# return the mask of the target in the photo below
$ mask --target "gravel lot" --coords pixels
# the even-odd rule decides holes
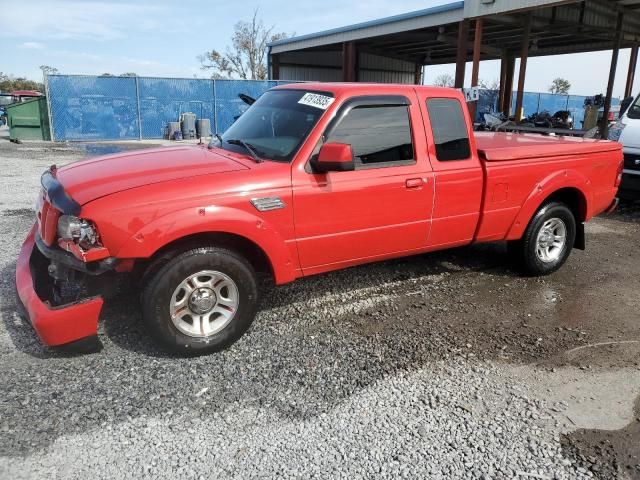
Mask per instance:
[[[640,206],[627,204],[611,217],[598,218],[588,225],[588,251],[574,253],[563,270],[545,279],[521,278],[509,267],[503,245],[484,245],[365,266],[311,278],[265,292],[262,311],[250,331],[232,348],[220,354],[192,359],[173,358],[156,349],[142,328],[136,296],[132,293],[107,306],[99,329],[104,351],[85,356],[65,356],[42,348],[30,326],[16,314],[13,280],[17,251],[33,219],[32,207],[41,170],[52,163],[62,165],[98,151],[75,146],[31,143],[16,145],[0,139],[0,396],[0,478],[248,478],[252,477],[347,478],[607,478],[640,478],[640,363],[639,280]]]

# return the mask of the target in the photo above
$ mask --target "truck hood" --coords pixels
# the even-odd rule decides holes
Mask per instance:
[[[82,205],[104,196],[145,185],[191,177],[248,169],[248,167],[221,154],[203,147],[191,146],[148,149],[99,157],[77,162],[58,169],[57,177],[69,195],[77,202]]]

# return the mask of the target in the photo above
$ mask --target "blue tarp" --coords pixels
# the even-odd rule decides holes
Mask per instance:
[[[208,118],[214,131],[223,133],[248,106],[237,96],[242,93],[255,98],[259,97],[263,92],[276,85],[290,83],[285,81],[217,80],[203,79],[184,79],[140,77],[50,75],[47,79],[48,94],[50,99],[53,136],[56,141],[73,140],[96,140],[149,139],[162,138],[168,121],[178,121],[181,113],[192,112],[199,118]]]
[[[274,86],[291,82],[281,81],[224,80],[171,78],[58,75],[49,75],[47,79],[48,97],[50,102],[53,136],[56,141],[73,140],[95,140],[148,139],[162,138],[168,121],[178,121],[181,113],[192,112],[199,118],[209,118],[214,132],[222,133],[249,107],[237,96],[242,93],[255,98]],[[555,95],[544,93],[525,92],[523,98],[524,114],[528,115],[540,111],[548,111],[552,114],[560,110],[569,110],[573,114],[575,128],[580,128],[584,115],[583,105],[586,97],[570,95]],[[483,113],[496,111],[498,92],[494,90],[481,90],[476,113],[476,121],[482,121]],[[612,99],[612,105],[619,105],[619,99]],[[513,92],[513,103],[515,107],[516,92]]]
[[[54,140],[116,139],[140,139],[140,128],[138,122],[138,112],[136,86],[136,79],[131,77],[109,77],[52,75],[48,77],[48,96],[50,104]]]

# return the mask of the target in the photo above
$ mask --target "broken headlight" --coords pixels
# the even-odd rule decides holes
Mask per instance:
[[[98,246],[98,236],[96,228],[90,221],[73,216],[67,215],[61,215],[58,221],[57,232],[59,238],[66,240],[72,240],[83,248],[88,249]]]

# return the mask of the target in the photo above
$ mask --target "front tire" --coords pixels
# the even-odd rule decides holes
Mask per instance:
[[[142,297],[143,320],[155,339],[171,351],[184,355],[204,355],[225,349],[241,337],[251,324],[257,312],[258,292],[255,272],[249,262],[233,251],[215,247],[201,247],[184,252],[166,263],[153,276],[144,289]]]
[[[548,275],[556,271],[566,262],[574,245],[576,233],[576,220],[571,210],[563,203],[551,201],[545,204],[537,211],[527,227],[521,240],[509,243],[509,250],[511,254],[521,266],[526,274],[534,276]]]

